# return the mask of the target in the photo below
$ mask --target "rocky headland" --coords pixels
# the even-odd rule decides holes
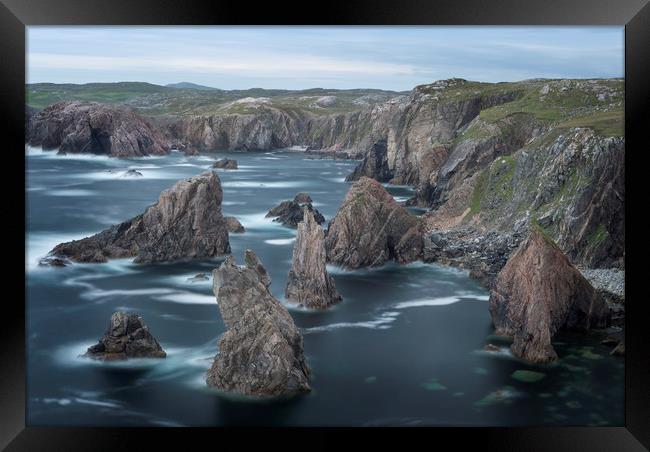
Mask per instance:
[[[303,338],[286,308],[269,291],[270,279],[261,262],[251,250],[246,250],[244,267],[237,266],[233,257],[229,256],[213,273],[213,288],[222,318],[228,329],[219,340],[219,350],[206,376],[206,384],[225,392],[254,396],[290,396],[310,391],[309,378],[310,371],[303,354]]]
[[[144,213],[90,237],[57,245],[42,262],[43,264],[58,265],[67,259],[77,262],[93,263],[106,261],[111,258],[135,257],[135,263],[148,263],[218,256],[230,253],[230,247],[226,222],[221,212],[222,192],[220,181],[216,173],[210,171],[188,179],[177,182],[173,187],[162,192],[156,204],[146,209]]]
[[[40,146],[44,149],[58,149],[60,154],[71,153],[88,153],[114,156],[119,157],[157,155],[166,154],[170,149],[169,143],[160,130],[132,109],[122,106],[88,102],[72,101],[53,104],[36,113],[32,112],[28,122],[26,142],[33,146]]]
[[[303,220],[298,225],[296,239],[293,250],[292,267],[289,273],[285,292],[285,296],[287,300],[309,308],[324,309],[342,300],[342,296],[336,291],[334,280],[326,271],[326,255],[323,229],[315,220],[313,214],[304,206]]]
[[[148,327],[140,316],[136,314],[118,311],[112,314],[108,328],[98,343],[90,347],[83,356],[91,358],[109,361],[116,360],[124,360],[130,358],[166,358],[166,353],[156,339],[150,332]]]

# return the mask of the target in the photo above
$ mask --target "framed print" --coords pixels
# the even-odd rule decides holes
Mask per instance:
[[[6,165],[9,207],[25,210],[4,220],[14,229],[24,226],[24,244],[10,240],[25,263],[24,278],[9,278],[25,301],[9,297],[3,338],[2,443],[9,450],[82,450],[147,445],[154,439],[181,444],[214,436],[251,441],[297,435],[326,447],[342,434],[384,439],[439,438],[501,450],[645,450],[649,443],[648,356],[643,297],[638,297],[640,248],[629,216],[640,212],[644,190],[630,183],[640,181],[648,113],[648,5],[644,1],[520,3],[507,1],[422,4],[387,2],[324,6],[319,16],[284,4],[256,8],[230,2],[174,4],[31,1],[2,3],[2,107],[10,131],[4,153],[16,160]],[[23,204],[11,197],[24,188]]]

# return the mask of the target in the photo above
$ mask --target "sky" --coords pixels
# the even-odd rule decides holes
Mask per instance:
[[[234,26],[168,27],[57,27],[29,26],[27,32],[27,82],[74,83],[140,81],[163,85],[184,81],[225,89],[269,88],[304,89],[317,87],[342,89],[373,88],[402,91],[437,80],[456,77],[485,82],[514,81],[532,78],[583,78],[624,77],[624,27],[496,27],[492,26],[418,27],[238,27]]]

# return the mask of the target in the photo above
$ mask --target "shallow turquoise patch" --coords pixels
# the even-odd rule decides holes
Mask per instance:
[[[517,370],[511,374],[511,377],[519,381],[529,383],[533,383],[542,380],[546,376],[544,373],[519,369],[521,370]]]
[[[437,379],[431,379],[430,381],[422,384],[421,386],[426,389],[432,391],[436,391],[445,390],[448,388],[440,383],[439,383]]]

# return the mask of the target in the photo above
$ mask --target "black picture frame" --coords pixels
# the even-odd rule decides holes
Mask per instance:
[[[625,61],[626,207],[626,251],[627,255],[626,288],[629,300],[626,307],[625,408],[625,426],[608,428],[587,427],[336,429],[294,429],[290,432],[264,429],[252,435],[240,429],[98,428],[49,428],[25,426],[25,311],[20,298],[26,292],[20,276],[12,277],[5,273],[5,283],[16,287],[13,297],[4,291],[0,347],[0,446],[11,450],[128,450],[157,441],[167,446],[199,447],[198,442],[205,439],[215,447],[225,447],[225,438],[242,444],[274,442],[278,434],[293,435],[288,447],[340,447],[339,433],[364,435],[364,441],[384,442],[388,439],[423,441],[433,447],[446,441],[456,449],[472,446],[498,450],[568,450],[575,451],[646,450],[650,445],[650,336],[644,325],[647,318],[647,297],[636,297],[642,267],[629,264],[646,253],[636,235],[630,235],[635,209],[644,211],[646,190],[630,187],[633,181],[642,180],[642,159],[650,115],[650,6],[646,0],[548,0],[541,2],[510,0],[452,0],[424,2],[389,1],[325,2],[317,4],[280,2],[251,3],[228,1],[201,2],[194,0],[150,0],[137,2],[125,0],[2,0],[0,6],[0,108],[9,132],[3,139],[4,157],[12,157],[3,181],[6,207],[20,210],[17,193],[25,187],[24,155],[19,151],[24,145],[25,71],[25,27],[32,25],[446,25],[625,25]],[[19,239],[26,222],[23,197],[23,215],[6,213],[3,224],[7,229],[5,243],[13,244],[17,259],[4,261],[18,273],[24,249]]]

